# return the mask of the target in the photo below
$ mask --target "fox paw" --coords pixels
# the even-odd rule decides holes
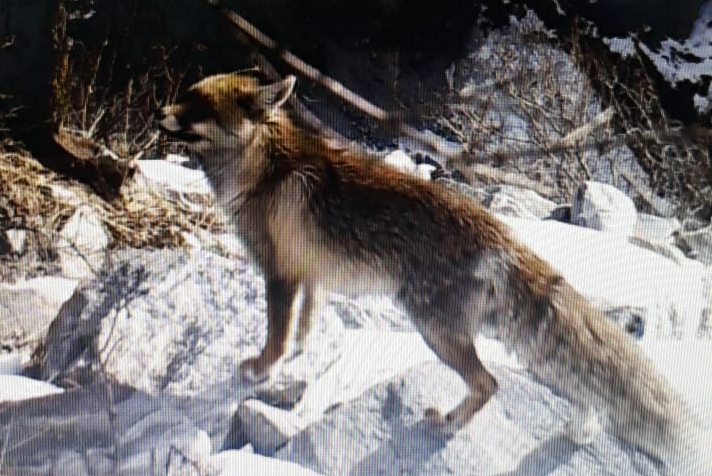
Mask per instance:
[[[443,415],[439,409],[433,407],[425,409],[424,418],[429,426],[447,435],[452,435],[458,431],[460,427],[457,422],[453,420],[449,414]]]
[[[257,357],[245,359],[240,365],[240,374],[243,379],[253,383],[261,383],[269,379],[269,366],[266,365]]]
[[[593,411],[587,410],[578,410],[573,416],[566,426],[565,430],[568,438],[579,446],[583,446],[591,444],[602,431],[602,426],[597,416]]]

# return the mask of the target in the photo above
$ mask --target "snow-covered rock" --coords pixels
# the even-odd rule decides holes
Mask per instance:
[[[0,375],[19,375],[22,369],[22,364],[23,356],[18,353],[12,353],[8,354],[0,354]]]
[[[83,279],[90,278],[101,269],[103,264],[110,239],[108,234],[104,227],[100,218],[90,206],[80,206],[59,232],[60,239],[57,246],[63,275],[68,278],[75,279]]]
[[[5,238],[9,246],[11,252],[15,254],[19,255],[23,253],[25,249],[25,245],[27,237],[27,230],[11,229],[5,231]]]
[[[17,375],[0,374],[0,403],[5,402],[18,401],[50,395],[56,394],[64,392],[64,390],[52,384]]]
[[[488,192],[491,194],[489,200],[486,204],[491,212],[522,218],[535,218],[542,219],[548,217],[557,207],[556,203],[543,197],[534,191],[508,185],[496,185],[488,187]]]
[[[402,171],[408,173],[418,176],[426,180],[431,180],[433,172],[438,169],[434,165],[426,163],[419,164],[406,153],[398,148],[386,155],[383,159],[385,163]]]
[[[66,204],[71,206],[78,207],[82,205],[82,200],[77,194],[58,183],[55,183],[47,185],[50,192],[55,199]]]
[[[444,437],[425,423],[423,417],[426,408],[436,406],[445,410],[457,404],[466,392],[465,385],[455,373],[438,361],[421,365],[370,389],[354,400],[330,411],[320,420],[293,438],[276,456],[325,474],[376,475],[509,474],[552,474],[645,475],[656,474],[653,462],[606,434],[600,435],[589,447],[579,447],[562,435],[571,415],[569,403],[556,396],[547,388],[535,383],[527,374],[496,363],[484,362],[500,383],[498,392],[465,428],[451,438]]]
[[[674,242],[674,233],[681,231],[681,223],[675,218],[663,218],[643,213],[639,213],[637,219],[633,236],[650,241],[669,243]]]
[[[210,458],[211,466],[219,471],[218,476],[254,475],[265,476],[320,476],[320,474],[293,463],[286,462],[243,451],[228,450],[217,454]]]
[[[42,337],[64,302],[70,298],[77,285],[76,281],[57,277],[41,277],[10,284],[0,283],[0,341],[7,343],[14,342],[21,344],[35,341]]]
[[[555,267],[576,289],[595,301],[613,307],[631,307],[643,310],[644,318],[645,338],[695,338],[701,325],[707,304],[704,266],[692,264],[681,266],[666,258],[631,244],[624,238],[614,234],[597,232],[552,221],[532,221],[500,216],[501,220],[510,226],[518,239]]]
[[[194,193],[204,195],[211,195],[212,191],[203,172],[199,170],[194,170],[168,160],[140,160],[137,165],[139,174],[151,183],[172,191],[179,193]]]
[[[580,226],[613,233],[628,237],[633,234],[638,219],[635,206],[631,199],[621,191],[610,185],[590,181],[581,183],[572,201],[572,210],[571,223]]]
[[[168,403],[128,388],[112,385],[110,394],[106,386],[101,384],[35,399],[0,404],[0,434],[4,435],[6,447],[13,449],[4,453],[3,468],[14,474],[59,474],[88,475],[111,474],[115,460],[118,464],[116,474],[131,475],[206,474],[195,470],[206,466],[212,448],[208,436]],[[187,468],[193,468],[192,472],[176,472]],[[112,403],[107,403],[108,394]]]
[[[688,404],[693,414],[697,416],[704,428],[712,429],[712,374],[710,367],[712,360],[712,342],[708,339],[701,339],[696,341],[670,341],[650,340],[641,342],[641,347],[646,355],[651,359],[657,368],[683,397]]]
[[[675,245],[666,242],[650,240],[636,236],[632,236],[628,239],[630,243],[658,254],[674,262],[679,265],[694,264],[699,264],[699,262],[694,261],[687,257],[683,251]]]
[[[416,165],[409,155],[403,151],[398,149],[391,152],[384,157],[384,162],[389,165],[403,171],[410,173],[414,173],[416,169]]]

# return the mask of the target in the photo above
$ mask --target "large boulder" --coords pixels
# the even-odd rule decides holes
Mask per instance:
[[[570,404],[535,382],[525,373],[493,362],[484,363],[500,382],[498,392],[464,429],[451,438],[445,438],[422,420],[425,409],[433,405],[446,409],[456,404],[466,393],[465,385],[454,372],[438,362],[430,362],[376,385],[354,400],[331,410],[320,420],[293,438],[275,456],[325,474],[378,475],[506,474],[511,475],[536,474],[587,474],[625,476],[657,474],[655,464],[646,457],[607,434],[602,434],[589,447],[579,447],[563,435],[571,414]]]

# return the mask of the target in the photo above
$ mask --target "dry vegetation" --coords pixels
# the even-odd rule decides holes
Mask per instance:
[[[632,86],[626,81],[621,81],[616,68],[600,64],[600,60],[588,58],[591,65],[590,75],[603,89],[602,94],[608,100],[615,111],[616,123],[624,141],[634,152],[638,162],[648,174],[651,186],[656,194],[670,198],[678,210],[678,215],[687,218],[700,218],[708,221],[712,216],[712,129],[699,125],[689,126],[670,118],[663,108],[661,101],[647,70],[648,66],[639,53],[640,77],[636,78],[637,87]]]
[[[621,165],[614,150],[622,144],[615,142],[610,124],[611,110],[601,110],[600,99],[585,76],[575,68],[570,56],[551,46],[552,40],[537,22],[531,19],[526,19],[501,32],[491,32],[488,37],[476,40],[469,58],[455,65],[447,78],[451,88],[451,98],[440,121],[449,132],[454,134],[476,161],[527,176],[552,190],[550,197],[560,202],[567,202],[580,182],[593,179],[604,180],[625,189],[618,170]]]
[[[567,55],[562,48],[552,47],[553,40],[537,21],[527,18],[502,31],[491,32],[488,37],[476,40],[469,58],[457,64],[450,72],[451,97],[439,122],[464,145],[475,161],[527,176],[551,189],[550,198],[566,202],[580,181],[593,179],[610,183],[627,192],[642,211],[665,214],[673,210],[680,217],[696,216],[707,220],[712,213],[712,135],[708,129],[687,127],[666,115],[642,61],[639,77],[632,78],[640,87],[626,86],[625,78],[619,78],[615,67],[599,65],[584,75],[582,65],[595,63],[595,56],[582,50],[575,31]],[[662,210],[658,197],[665,197],[673,206]]]
[[[110,202],[101,199],[85,185],[59,177],[25,154],[16,152],[0,152],[0,182],[4,184],[0,197],[0,232],[10,229],[28,230],[29,234],[27,245],[36,263],[19,261],[10,254],[0,255],[1,267],[0,279],[5,279],[15,274],[33,273],[51,267],[57,257],[56,250],[57,235],[79,204],[90,206],[99,216],[111,234],[112,246],[151,247],[182,246],[184,242],[182,231],[193,231],[197,228],[218,232],[224,228],[224,223],[209,199],[199,203],[200,207],[191,207],[184,201],[167,199],[164,193],[144,185],[130,182],[125,185],[120,196]]]

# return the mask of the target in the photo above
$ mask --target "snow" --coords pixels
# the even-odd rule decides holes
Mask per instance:
[[[682,266],[662,256],[631,244],[623,237],[594,231],[553,221],[535,221],[499,216],[501,220],[510,226],[517,238],[555,267],[575,288],[594,301],[616,307],[644,308],[646,317],[645,338],[675,338],[694,339],[702,323],[705,310],[709,305],[705,289],[706,270],[701,264],[690,261],[689,266]]]
[[[252,474],[262,476],[320,476],[320,474],[302,467],[293,463],[279,461],[259,455],[253,454],[243,451],[238,451],[232,450],[219,453],[211,458],[212,464],[220,469],[220,476],[247,475]]]
[[[0,375],[0,401],[13,400],[11,413],[0,402],[0,438],[9,433],[15,448],[4,461],[21,474],[70,468],[76,474],[106,474],[111,468],[114,434],[118,434],[122,474],[239,474],[350,475],[532,474],[661,475],[654,461],[603,432],[589,446],[579,446],[563,434],[573,415],[569,403],[535,381],[521,363],[498,342],[478,335],[475,343],[483,363],[499,382],[498,392],[463,430],[448,438],[429,427],[422,417],[427,407],[452,408],[466,393],[463,380],[436,358],[404,314],[389,298],[369,296],[353,300],[334,294],[316,319],[302,354],[288,354],[264,385],[242,381],[237,370],[240,360],[258,353],[266,337],[264,280],[233,236],[221,236],[223,257],[203,246],[188,250],[116,250],[103,273],[78,288],[67,286],[62,298],[82,296],[87,305],[67,306],[47,333],[45,363],[52,377],[72,370],[88,356],[87,342],[97,337],[103,365],[118,384],[112,387],[117,429],[108,424],[105,387],[96,385],[66,391],[16,375]],[[685,259],[676,261],[630,244],[624,237],[539,218],[554,206],[529,193],[501,187],[489,190],[492,199],[505,193],[513,204],[508,210],[530,210],[524,219],[498,215],[522,242],[548,261],[576,287],[602,307],[636,311],[645,320],[641,347],[685,398],[704,427],[712,431],[712,372],[712,344],[695,333],[712,304],[707,286],[709,271],[700,263]],[[18,373],[18,356],[0,359],[7,373]],[[234,450],[245,447],[261,454]],[[48,429],[40,437],[36,428]]]
[[[63,389],[48,383],[17,375],[0,374],[0,403],[4,402],[19,401],[49,395],[62,393]]]

